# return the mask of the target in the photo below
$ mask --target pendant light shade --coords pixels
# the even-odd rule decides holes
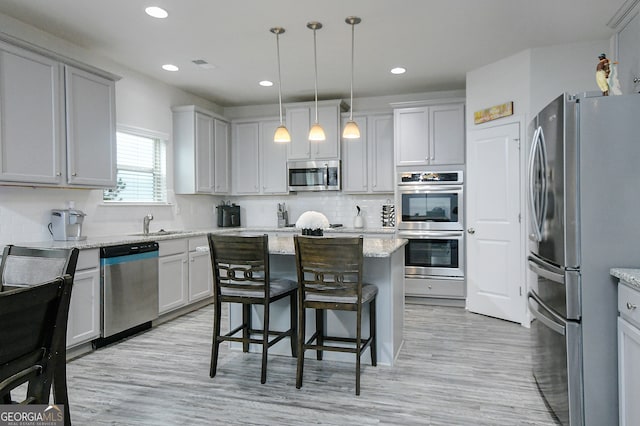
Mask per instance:
[[[314,21],[307,23],[307,27],[313,30],[314,42],[314,58],[315,80],[314,78],[315,84],[314,83],[315,91],[315,121],[310,130],[309,135],[309,141],[322,141],[326,140],[326,136],[324,130],[320,125],[318,121],[318,100],[317,77],[317,54],[316,31],[322,28],[322,24]]]
[[[345,18],[345,22],[351,26],[351,72],[350,95],[350,117],[343,130],[342,138],[347,139],[356,139],[360,138],[360,130],[357,124],[353,119],[353,91],[354,69],[354,27],[361,22],[361,18],[353,16]]]
[[[278,72],[278,94],[279,106],[280,124],[277,128],[274,135],[274,142],[285,143],[291,141],[291,137],[289,132],[283,122],[282,104],[281,85],[281,75],[280,58],[279,39],[279,35],[285,32],[285,29],[280,27],[275,27],[270,29],[270,33],[271,32],[276,35],[277,56]]]

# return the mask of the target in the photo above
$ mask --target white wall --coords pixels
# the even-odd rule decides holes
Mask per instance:
[[[527,114],[530,101],[529,85],[530,75],[531,51],[526,50],[516,54],[467,73],[466,82],[466,128],[468,132],[473,130],[475,125],[473,119],[474,112],[511,101],[514,101],[514,114]]]
[[[150,229],[204,228],[214,226],[216,197],[204,195],[178,196],[173,195],[173,171],[172,140],[167,148],[169,199],[173,206],[106,206],[101,204],[102,194],[101,190],[56,189],[0,186],[0,246],[13,243],[51,240],[47,228],[51,208],[66,208],[67,201],[74,200],[77,207],[87,213],[84,225],[84,235],[99,236],[123,233],[140,232],[142,227],[142,217],[151,211],[155,217]],[[115,63],[4,15],[0,15],[0,31],[57,53],[121,76],[116,85],[116,109],[117,123],[155,131],[171,136],[172,132],[171,106],[194,104],[222,114],[222,107],[135,72],[122,65]]]
[[[531,93],[529,110],[533,116],[551,101],[564,92],[573,94],[588,91],[599,91],[595,78],[595,73],[599,53],[606,53],[610,57],[609,51],[610,45],[609,40],[595,41],[532,49],[531,54],[530,93]]]

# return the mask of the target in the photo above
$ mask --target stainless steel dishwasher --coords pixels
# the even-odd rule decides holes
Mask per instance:
[[[128,244],[104,247],[100,249],[101,259],[101,289],[102,293],[101,316],[101,338],[96,342],[96,346],[102,346],[145,328],[151,328],[151,321],[158,318],[158,242],[145,242],[137,244]]]

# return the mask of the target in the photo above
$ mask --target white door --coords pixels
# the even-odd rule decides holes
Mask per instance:
[[[519,148],[520,124],[515,122],[470,132],[468,141],[467,192],[467,307],[469,311],[520,323],[524,323],[525,313],[524,297],[525,291],[522,272],[523,258],[521,245],[520,200],[520,152]]]

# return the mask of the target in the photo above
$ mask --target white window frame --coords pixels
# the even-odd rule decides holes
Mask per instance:
[[[165,161],[168,162],[167,154],[168,154],[169,135],[165,133],[132,126],[117,124],[117,133],[126,133],[135,136],[158,140],[165,144]],[[165,205],[170,205],[168,198],[167,171],[167,164],[164,165],[165,173],[164,177],[165,181],[164,189],[165,193],[165,201],[132,201],[110,200],[105,200],[103,195],[102,201],[104,205],[156,205],[160,206]]]

